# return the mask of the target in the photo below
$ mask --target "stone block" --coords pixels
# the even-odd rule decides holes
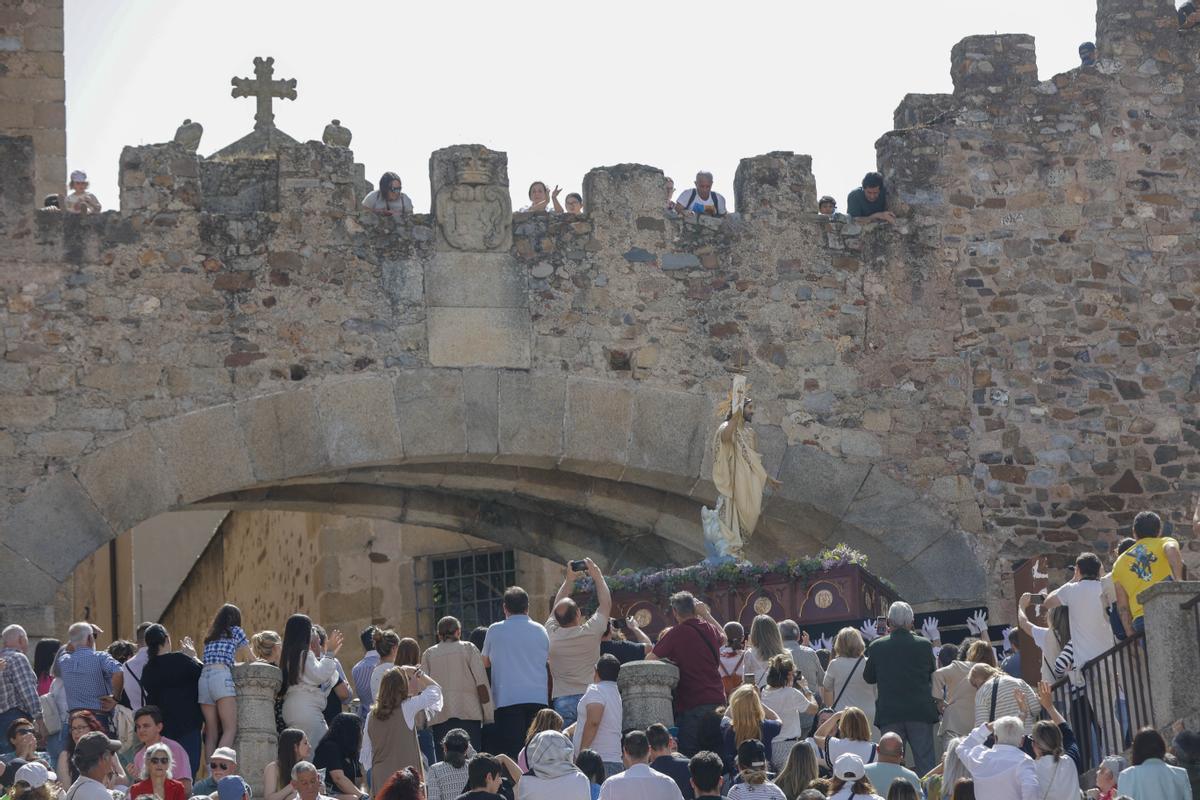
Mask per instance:
[[[1169,725],[1175,720],[1200,713],[1200,698],[1192,681],[1180,680],[1180,676],[1194,675],[1200,672],[1200,644],[1197,640],[1196,609],[1181,609],[1183,604],[1200,593],[1200,581],[1159,582],[1142,592],[1138,597],[1144,608],[1146,655],[1150,681],[1149,692],[1152,697],[1159,727]]]
[[[679,668],[673,664],[661,661],[633,661],[622,666],[618,680],[624,711],[622,726],[627,729],[645,730],[650,724],[659,723],[669,726],[674,725],[673,708],[673,691],[679,680]]]
[[[251,785],[254,797],[262,797],[265,789],[262,778],[266,767],[276,756],[277,732],[273,723],[275,697],[282,683],[282,675],[279,668],[271,664],[255,662],[234,666],[233,674],[237,698],[237,733],[233,746],[239,757],[239,771]]]
[[[83,377],[82,384],[90,388],[98,389],[107,396],[123,399],[134,399],[154,396],[161,378],[163,369],[161,365],[147,364],[115,364],[92,367]]]
[[[0,419],[6,427],[17,429],[33,429],[45,424],[55,416],[57,406],[54,396],[42,395],[29,396],[25,395],[2,395],[0,399]]]
[[[281,480],[320,472],[328,468],[329,461],[313,391],[305,390],[272,394],[240,402],[235,409],[238,424],[252,465],[255,478],[260,482]]]
[[[502,308],[526,308],[528,302],[526,290],[526,268],[518,263],[507,253],[483,253],[448,251],[435,253],[425,266],[425,296],[429,306],[466,308],[477,307]]]
[[[779,471],[778,478],[783,484],[777,492],[786,499],[807,504],[839,518],[848,508],[858,489],[871,470],[871,466],[864,464],[852,464],[833,457],[814,447],[803,445],[791,445],[785,453]]]
[[[19,614],[22,610],[40,607],[44,611],[53,608],[58,590],[61,585],[60,580],[44,572],[29,560],[23,553],[0,542],[0,584],[3,588],[4,599],[0,606],[0,611],[6,621],[12,620],[25,624],[29,618]],[[45,631],[43,636],[60,636],[64,627],[59,626]],[[27,633],[33,637],[37,628],[31,625],[26,625]]]
[[[577,463],[584,472],[611,477],[619,477],[628,459],[633,408],[633,391],[619,384],[595,381],[578,380],[568,382],[566,414],[564,423],[566,460]]]
[[[498,450],[499,398],[499,377],[495,370],[463,370],[463,392],[466,410],[466,438],[467,452],[471,454],[495,454]]]
[[[955,94],[980,93],[989,96],[999,92],[1037,84],[1038,78],[1034,37],[1024,34],[969,35],[954,46],[951,53],[951,73]]]
[[[393,381],[380,377],[332,381],[321,385],[316,389],[318,412],[331,465],[335,468],[387,463],[401,460],[403,456],[401,433],[398,427],[394,386]]]
[[[585,177],[583,183],[584,203],[592,219],[615,228],[634,230],[638,218],[658,219],[663,217],[667,203],[666,178],[661,169],[639,164],[621,164],[593,169]]]
[[[182,500],[189,503],[199,501],[214,495],[244,489],[254,484],[253,471],[246,448],[243,442],[233,406],[228,404],[186,414],[154,424],[151,431],[166,461],[174,471]]]
[[[466,414],[463,391],[462,373],[456,370],[424,370],[400,371],[395,383],[397,418],[406,459],[432,455],[457,457],[466,451]]]
[[[810,156],[796,154],[789,151],[776,151],[765,155],[742,159],[739,163],[734,180],[734,192],[739,213],[768,212],[789,212],[801,214],[813,214],[816,210],[816,191]]]
[[[179,493],[174,476],[158,448],[148,428],[142,427],[111,443],[82,460],[77,473],[80,482],[115,533],[120,533],[178,504]]]
[[[115,534],[73,474],[59,473],[32,487],[0,527],[4,532],[4,544],[29,559],[34,567],[56,580],[65,580],[79,562],[113,538]],[[4,592],[7,597],[17,597],[13,585],[4,583]]]
[[[532,328],[528,310],[523,308],[429,308],[427,326],[430,363],[440,367],[466,367],[487,366],[505,368],[528,369],[531,365],[531,342]]]
[[[692,478],[697,477],[709,439],[710,405],[708,398],[702,395],[671,392],[642,387],[634,395],[628,463],[630,467]]]
[[[501,456],[532,457],[544,465],[551,466],[556,463],[563,452],[563,428],[565,411],[566,381],[562,376],[552,374],[503,371],[499,373],[498,420],[499,451]]]

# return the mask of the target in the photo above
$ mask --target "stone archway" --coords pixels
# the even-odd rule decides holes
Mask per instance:
[[[710,399],[703,395],[632,384],[511,370],[433,368],[338,379],[218,405],[139,427],[32,487],[5,515],[0,580],[17,606],[47,606],[76,564],[118,533],[162,512],[192,507],[323,508],[442,526],[512,543],[560,559],[566,547],[583,548],[621,566],[686,563],[702,557],[697,509],[716,500],[706,459],[712,422]],[[748,554],[755,558],[780,557],[843,541],[870,554],[873,566],[915,603],[960,605],[983,598],[985,577],[964,534],[911,490],[868,465],[849,464],[806,445],[788,444],[781,430],[767,426],[760,430],[768,467],[785,485],[769,499]]]

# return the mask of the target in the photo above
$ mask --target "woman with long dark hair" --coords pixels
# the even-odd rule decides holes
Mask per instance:
[[[291,784],[291,772],[296,763],[308,760],[312,754],[312,748],[306,735],[302,730],[295,728],[285,728],[277,737],[277,758],[266,766],[264,772],[264,788],[265,800],[287,800],[295,795],[295,791]]]
[[[196,656],[190,637],[183,637],[181,651],[172,651],[172,641],[165,627],[158,623],[147,628],[144,638],[147,650],[147,661],[142,674],[142,687],[146,703],[157,706],[162,713],[163,721],[162,735],[179,743],[187,754],[193,775],[199,774],[201,766],[201,728],[203,721],[198,693],[202,667]]]
[[[441,745],[445,759],[431,765],[426,774],[426,783],[428,800],[454,800],[464,793],[468,778],[467,753],[472,744],[469,734],[461,728],[456,728],[449,731],[442,740]]]
[[[226,603],[217,612],[204,640],[202,673],[199,682],[199,701],[204,720],[205,753],[213,753],[217,747],[232,747],[236,736],[237,720],[236,697],[232,671],[237,656],[241,655],[243,660],[250,660],[249,640],[241,626],[241,611],[236,605]]]
[[[378,188],[365,196],[362,202],[363,208],[372,211],[381,216],[398,216],[411,215],[413,211],[413,206],[409,197],[402,192],[402,182],[399,176],[394,172],[384,172],[378,183]]]
[[[325,769],[325,785],[329,795],[340,800],[357,800],[362,793],[359,787],[362,775],[358,757],[362,741],[362,720],[354,713],[340,713],[335,717],[326,734],[315,750],[313,762],[317,769]]]
[[[37,679],[37,694],[42,695],[49,693],[53,677],[50,672],[58,652],[61,647],[61,642],[56,639],[42,639],[35,646],[32,668]]]
[[[284,632],[280,666],[283,677],[282,686],[285,693],[282,714],[287,725],[304,731],[310,742],[321,742],[328,728],[324,715],[327,693],[322,687],[337,674],[336,656],[343,643],[342,634],[336,629],[329,634],[329,654],[320,658],[321,647],[310,618],[302,614],[294,614],[287,621]]]

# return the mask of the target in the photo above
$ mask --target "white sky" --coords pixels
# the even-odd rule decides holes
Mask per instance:
[[[230,98],[231,76],[253,77],[252,57],[274,55],[277,78],[298,78],[297,101],[276,100],[276,125],[299,140],[317,139],[335,116],[355,134],[351,147],[372,183],[386,170],[399,172],[418,212],[429,210],[428,157],[439,146],[476,142],[507,152],[514,209],[525,203],[525,188],[537,178],[576,192],[592,167],[632,161],[660,167],[683,188],[700,168],[715,172],[717,190],[731,196],[738,159],[779,149],[811,154],[819,192],[843,198],[875,164],[874,140],[892,127],[892,112],[906,92],[950,92],[949,55],[952,45],[966,35],[1005,32],[1034,34],[1042,80],[1078,65],[1077,44],[1095,37],[1095,0],[957,0],[736,2],[486,3],[464,0],[425,3],[291,0],[66,0],[68,169],[86,169],[105,208],[118,206],[117,165],[122,146],[167,141],[185,117],[204,123],[203,155],[219,149],[252,130],[255,100]]]

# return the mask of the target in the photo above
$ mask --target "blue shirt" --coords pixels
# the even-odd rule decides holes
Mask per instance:
[[[71,652],[63,651],[57,661],[66,696],[68,710],[100,711],[100,698],[112,695],[111,680],[112,675],[121,669],[121,664],[107,652],[85,647],[80,647]]]
[[[371,674],[380,661],[380,657],[377,651],[371,650],[365,654],[364,658],[352,667],[351,675],[355,691],[360,703],[359,716],[365,721],[369,715],[369,711],[374,699],[371,687]]]
[[[496,708],[527,703],[547,704],[548,695],[548,670],[549,639],[545,628],[525,614],[511,616],[502,622],[494,623],[489,627],[481,654],[490,661],[492,686]]]

